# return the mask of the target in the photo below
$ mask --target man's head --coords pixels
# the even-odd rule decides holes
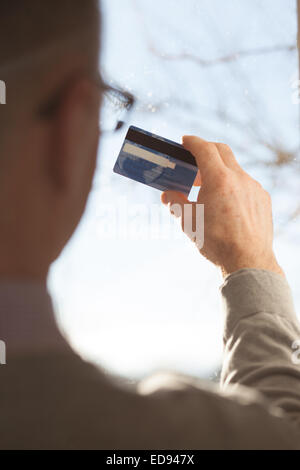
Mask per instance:
[[[7,91],[6,104],[0,107],[0,277],[45,277],[49,265],[58,255],[74,231],[82,215],[90,189],[95,168],[99,133],[98,125],[101,94],[97,81],[99,52],[99,30],[100,18],[97,0],[0,0],[0,79],[5,81]]]

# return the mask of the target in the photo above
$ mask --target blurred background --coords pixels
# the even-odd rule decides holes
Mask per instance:
[[[232,147],[241,165],[264,185],[273,197],[277,254],[292,287],[297,311],[300,315],[300,214],[299,87],[297,41],[297,8],[295,0],[152,0],[102,0],[104,29],[101,68],[106,80],[131,92],[137,97],[137,103],[128,123],[180,142],[182,134],[196,134],[208,140],[224,142]],[[121,376],[136,380],[158,370],[166,369],[217,380],[222,357],[222,334],[223,316],[219,290],[222,280],[218,270],[201,257],[160,204],[160,192],[114,174],[112,170],[128,127],[116,134],[103,136],[99,152],[97,173],[86,213],[79,228],[60,259],[53,265],[48,286],[54,296],[58,322],[75,349],[84,357]]]

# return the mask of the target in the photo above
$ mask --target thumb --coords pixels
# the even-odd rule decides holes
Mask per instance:
[[[220,169],[224,168],[224,163],[215,144],[209,142],[202,139],[198,137],[192,136],[184,136],[182,139],[183,145],[195,158],[200,172],[203,177],[210,176],[208,175],[214,176],[218,173]]]

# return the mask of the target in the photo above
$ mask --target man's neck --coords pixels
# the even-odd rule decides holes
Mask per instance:
[[[21,246],[16,242],[0,239],[0,280],[14,282],[22,280],[26,282],[39,282],[46,285],[46,283],[48,272],[48,267],[46,261],[36,253],[27,250]]]
[[[71,352],[71,349],[57,327],[51,299],[48,293],[46,285],[40,282],[23,281],[15,282],[0,282],[0,340],[6,345],[7,353],[7,364],[17,355],[29,354],[54,353],[60,351]]]

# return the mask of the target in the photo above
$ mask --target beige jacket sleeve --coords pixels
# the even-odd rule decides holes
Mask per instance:
[[[300,327],[295,312],[291,292],[288,284],[284,277],[278,274],[260,270],[243,269],[233,274],[228,277],[221,289],[223,299],[225,304],[224,359],[221,380],[221,386],[224,390],[241,385],[249,387],[261,393],[271,405],[281,408],[289,418],[300,426],[300,353]]]
[[[151,405],[151,425],[148,429],[151,434],[150,442],[156,437],[161,445],[165,444],[165,436],[169,437],[168,448],[179,448],[222,449],[300,449],[300,364],[295,363],[295,351],[291,345],[300,338],[299,324],[295,313],[290,289],[284,277],[261,270],[243,269],[227,277],[221,290],[225,306],[224,355],[223,367],[220,386],[186,377],[170,377],[157,383],[150,377],[150,382],[141,384],[140,391],[149,397]]]

